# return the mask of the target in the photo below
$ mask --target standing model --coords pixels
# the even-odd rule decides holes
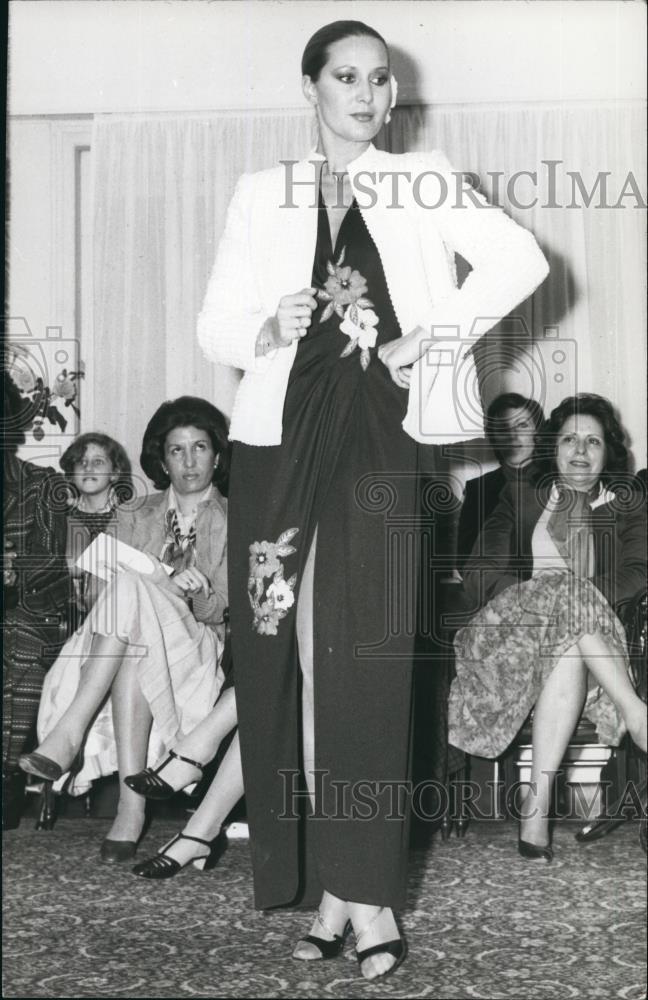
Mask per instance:
[[[353,925],[362,975],[371,980],[394,970],[406,953],[391,909],[404,903],[408,840],[405,814],[392,799],[393,783],[408,780],[413,636],[402,628],[375,657],[356,649],[381,643],[393,604],[407,599],[399,586],[389,588],[390,562],[385,550],[384,498],[389,496],[390,514],[412,520],[416,506],[417,441],[434,443],[476,436],[475,425],[463,429],[453,407],[440,402],[446,371],[428,364],[424,356],[434,325],[458,326],[455,361],[465,360],[476,318],[483,317],[481,333],[533,291],[547,273],[547,265],[532,236],[474,195],[457,205],[455,176],[441,153],[388,155],[372,145],[397,98],[387,45],[374,29],[355,21],[337,21],[321,29],[309,40],[302,58],[303,92],[317,114],[318,148],[305,160],[242,177],[234,194],[199,323],[198,340],[211,360],[244,370],[229,430],[234,443],[231,481],[229,591],[241,749],[252,846],[256,901],[260,908],[321,899],[312,932],[299,942],[293,956],[304,960],[334,957],[341,951],[348,921]],[[453,263],[455,250],[474,268],[460,291],[456,287]],[[313,806],[307,823],[297,819],[303,799],[296,774],[302,770]]]

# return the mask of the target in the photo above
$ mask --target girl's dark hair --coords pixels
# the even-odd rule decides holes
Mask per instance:
[[[88,447],[93,444],[102,448],[107,454],[118,477],[112,487],[120,504],[132,499],[134,492],[131,471],[131,463],[125,450],[121,444],[107,435],[99,432],[90,432],[78,436],[66,450],[58,461],[68,480],[73,477],[75,464],[83,459]]]
[[[372,37],[380,41],[384,45],[389,57],[389,49],[383,37],[374,29],[360,21],[350,20],[339,20],[326,25],[318,30],[309,40],[302,55],[301,66],[302,75],[307,76],[315,83],[318,79],[321,71],[328,60],[330,46],[340,40],[355,36],[359,37],[366,36]]]
[[[514,392],[498,395],[488,407],[485,420],[485,433],[489,443],[498,460],[502,464],[503,458],[496,445],[496,436],[502,425],[502,414],[509,409],[520,409],[525,411],[532,420],[535,426],[536,439],[546,419],[541,404],[534,400]]]
[[[625,474],[628,470],[629,459],[625,441],[625,434],[611,402],[598,394],[582,393],[567,398],[553,409],[538,439],[534,460],[539,470],[553,477],[557,475],[556,459],[557,439],[565,423],[571,416],[592,416],[601,424],[606,450],[606,457],[604,469],[601,475],[601,481],[605,484],[611,483],[618,474]]]
[[[163,466],[165,441],[169,432],[179,427],[195,427],[207,433],[215,453],[220,458],[212,478],[212,483],[216,485],[222,495],[226,497],[228,488],[230,457],[227,421],[221,411],[204,399],[190,396],[182,396],[175,400],[163,403],[153,415],[144,433],[140,463],[146,475],[153,483],[156,489],[161,490],[168,488],[170,479]]]

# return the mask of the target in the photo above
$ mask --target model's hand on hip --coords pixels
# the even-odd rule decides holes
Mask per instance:
[[[411,367],[420,357],[423,349],[422,343],[425,332],[422,327],[417,327],[406,335],[382,345],[378,348],[378,356],[388,369],[391,377],[395,384],[403,388],[408,388],[411,380]]]

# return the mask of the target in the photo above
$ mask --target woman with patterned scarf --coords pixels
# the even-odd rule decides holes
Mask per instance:
[[[534,707],[532,772],[528,793],[521,806],[519,853],[529,859],[553,860],[548,821],[554,778],[582,712],[594,723],[601,742],[617,746],[626,730],[641,750],[646,751],[646,712],[629,679],[626,639],[617,612],[646,586],[646,508],[627,472],[628,456],[622,429],[608,400],[590,393],[567,398],[553,410],[535,448],[536,477],[507,486],[496,509],[488,519],[464,569],[464,586],[471,610],[480,608],[455,638],[456,676],[450,695],[449,740],[469,753],[495,758],[505,751]]]
[[[159,407],[144,433],[141,466],[158,492],[120,507],[112,532],[121,541],[147,554],[151,572],[137,572],[124,566],[105,586],[80,629],[71,637],[49,674],[39,713],[39,748],[19,761],[23,770],[63,785],[74,763],[68,790],[81,794],[95,777],[120,771],[120,795],[117,815],[101,850],[101,858],[108,863],[132,859],[144,825],[145,800],[126,785],[123,779],[153,762],[208,715],[226,682],[221,664],[224,645],[224,615],[227,605],[226,502],[229,462],[226,420],[218,409],[200,398],[182,397]],[[233,728],[236,718],[233,688],[227,683],[219,715],[223,736]]]

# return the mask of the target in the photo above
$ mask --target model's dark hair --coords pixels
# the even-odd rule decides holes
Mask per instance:
[[[628,470],[629,458],[625,440],[625,433],[613,407],[609,400],[599,395],[590,393],[582,393],[568,397],[553,409],[539,437],[534,458],[538,468],[553,477],[557,476],[556,455],[558,437],[566,421],[573,416],[592,416],[600,423],[606,448],[606,457],[604,469],[600,477],[603,483],[611,483],[617,474],[625,474]]]
[[[329,57],[329,47],[337,41],[354,36],[358,37],[367,36],[375,38],[383,44],[389,57],[389,49],[383,37],[374,29],[360,21],[350,20],[338,20],[324,26],[317,31],[309,40],[302,55],[301,66],[302,75],[307,76],[314,82],[318,80],[321,70],[327,62]]]
[[[121,444],[107,435],[99,432],[88,432],[77,437],[61,456],[59,463],[67,478],[71,479],[74,474],[74,466],[83,459],[88,447],[93,444],[102,448],[109,457],[117,478],[111,486],[120,504],[132,499],[134,492],[131,471],[131,463],[125,450]]]
[[[514,392],[509,392],[497,396],[488,407],[485,419],[485,434],[499,462],[502,463],[504,457],[499,451],[496,444],[496,436],[502,425],[502,416],[505,411],[511,409],[520,409],[525,411],[534,423],[536,439],[544,424],[545,420],[543,408],[537,401]]]
[[[229,475],[230,453],[227,421],[221,411],[204,399],[190,396],[182,396],[175,400],[163,403],[153,415],[144,433],[140,463],[144,472],[158,490],[168,489],[170,479],[163,466],[164,458],[164,448],[167,435],[176,428],[193,426],[207,433],[215,453],[220,458],[212,478],[212,483],[217,486],[222,496],[227,496]]]

